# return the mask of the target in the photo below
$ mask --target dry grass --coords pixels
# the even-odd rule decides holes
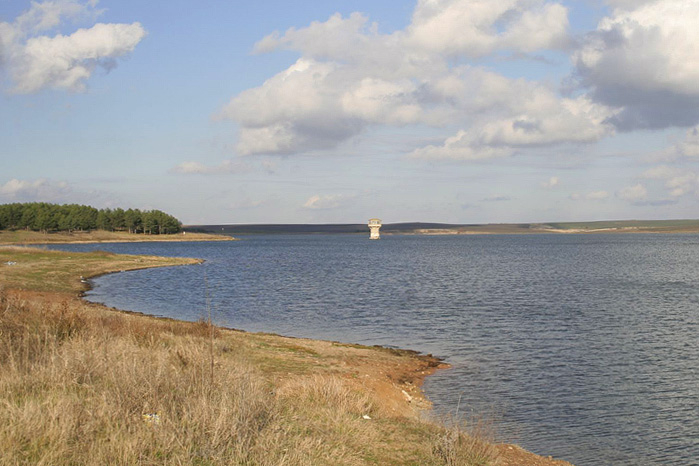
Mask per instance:
[[[215,369],[213,380],[210,375],[210,329],[206,323],[182,323],[106,311],[74,301],[29,300],[16,293],[0,293],[0,464],[33,464],[56,465],[81,464],[232,464],[255,465],[339,465],[389,464],[442,465],[495,464],[491,461],[462,462],[474,444],[461,434],[444,449],[448,431],[426,422],[393,416],[350,378],[328,373],[309,373],[304,376],[280,377],[277,372],[264,373],[253,364],[260,350],[239,343],[245,334],[219,329],[214,333]],[[311,357],[302,351],[298,357]]]
[[[492,423],[481,420],[468,420],[464,418],[459,418],[457,414],[454,418],[448,419],[440,423],[446,427],[436,441],[434,447],[434,454],[443,460],[445,465],[451,466],[468,465],[474,465],[485,466],[493,464],[493,459],[499,456],[498,451],[494,443],[495,439]]]
[[[162,334],[157,328],[134,328],[119,316],[104,322],[68,305],[34,307],[5,298],[2,303],[0,363],[4,369],[0,378],[1,405],[0,414],[0,446],[5,464],[152,464],[166,462],[192,464],[210,461],[222,464],[248,462],[261,438],[260,433],[275,415],[271,392],[264,379],[243,361],[232,360],[218,366],[212,384],[207,369],[208,356],[205,336],[198,335],[201,329],[193,325],[191,335]],[[158,414],[159,422],[145,422],[143,415]]]

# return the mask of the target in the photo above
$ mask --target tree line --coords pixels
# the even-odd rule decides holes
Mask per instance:
[[[173,216],[159,210],[119,209],[99,209],[89,206],[74,204],[65,205],[37,202],[28,203],[0,204],[0,230],[6,229],[13,230],[23,229],[43,232],[58,231],[88,231],[97,229],[111,231],[127,231],[131,233],[156,234],[169,234],[181,232],[182,226],[181,222]]]

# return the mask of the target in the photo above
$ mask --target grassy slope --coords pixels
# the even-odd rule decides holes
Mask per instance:
[[[406,352],[219,329],[202,322],[190,323],[117,312],[79,300],[75,295],[85,287],[78,277],[132,268],[188,263],[192,260],[126,256],[103,253],[69,253],[12,247],[0,249],[0,302],[0,449],[0,464],[134,464],[377,465],[563,464],[531,455],[514,447],[496,447],[454,428],[448,429],[420,420],[416,413],[427,405],[416,385],[423,374],[433,371],[436,361]]]
[[[89,243],[112,242],[149,242],[156,241],[160,242],[175,241],[210,241],[233,240],[230,236],[201,233],[194,233],[163,235],[155,235],[133,234],[126,232],[115,232],[99,230],[87,232],[64,232],[44,233],[32,231],[20,230],[13,231],[7,230],[0,230],[0,244],[33,244],[56,243]]]
[[[1,247],[0,252],[0,283],[9,288],[19,288],[38,291],[79,292],[85,288],[85,284],[81,282],[80,277],[90,277],[110,271],[119,271],[153,267],[193,264],[200,262],[196,259],[147,256],[117,255],[112,253],[101,251],[86,253],[69,253],[32,248],[16,247]]]

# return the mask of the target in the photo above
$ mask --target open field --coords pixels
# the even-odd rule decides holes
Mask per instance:
[[[0,230],[0,245],[7,244],[38,244],[61,243],[90,243],[113,242],[150,242],[155,241],[159,242],[176,241],[219,241],[234,240],[230,236],[202,233],[196,233],[157,235],[134,234],[126,232],[115,232],[100,230],[81,232],[61,232],[43,233],[34,231],[18,230],[14,231],[8,230]]]
[[[493,444],[481,424],[446,426],[424,420],[420,413],[430,405],[418,387],[422,379],[441,366],[439,360],[407,351],[249,333],[215,327],[203,321],[191,323],[122,312],[80,300],[78,294],[87,287],[80,277],[136,268],[193,263],[197,260],[90,253],[72,253],[4,246],[0,250],[0,428],[0,464],[192,464],[307,465],[568,465],[528,453],[515,446]]]

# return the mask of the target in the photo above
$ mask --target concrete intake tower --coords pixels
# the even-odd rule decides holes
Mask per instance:
[[[380,238],[379,229],[381,228],[382,224],[380,219],[376,218],[373,218],[368,221],[368,226],[370,230],[370,239],[375,240],[381,239]]]

